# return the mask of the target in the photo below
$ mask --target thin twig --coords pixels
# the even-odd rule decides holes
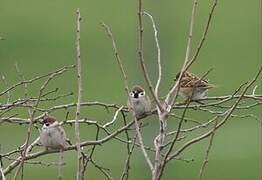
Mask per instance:
[[[186,50],[184,62],[181,68],[179,77],[176,82],[175,84],[168,93],[165,99],[165,103],[168,107],[169,112],[171,108],[174,104],[178,95],[178,94],[180,87],[181,80],[183,75],[186,70],[186,66],[189,61],[190,54],[191,50],[192,39],[193,35],[193,28],[195,16],[196,8],[197,4],[197,0],[193,0],[193,4],[192,9],[190,21],[189,33],[188,38]]]
[[[102,144],[107,142],[118,135],[119,134],[129,128],[134,124],[134,121],[131,121],[126,125],[114,131],[114,132],[107,136],[99,140],[93,141],[85,141],[81,142],[80,147],[82,147],[90,145],[102,145]],[[29,154],[24,157],[24,160],[28,160],[32,159],[45,155],[53,153],[57,153],[61,151],[57,150],[50,150],[48,151],[40,151],[35,153]],[[20,155],[15,161],[10,164],[4,169],[4,173],[5,175],[9,173],[16,167],[20,164],[22,158]],[[64,148],[64,151],[67,151],[76,150],[76,145],[71,145]]]
[[[158,33],[155,23],[153,16],[148,13],[144,11],[143,14],[147,15],[150,18],[154,32],[154,36],[157,49],[157,56],[158,72],[158,77],[157,82],[155,88],[155,92],[156,96],[158,96],[158,92],[161,81],[162,75],[161,57],[161,53],[160,48],[158,37]]]
[[[2,73],[2,80],[6,87],[8,87],[8,84],[6,79],[4,75]],[[6,103],[8,104],[10,102],[11,96],[10,91],[8,91],[7,94],[7,99]]]
[[[214,0],[213,3],[213,4],[209,13],[209,15],[204,31],[203,35],[200,41],[196,51],[189,63],[187,65],[186,70],[188,69],[197,58],[204,43],[206,39],[207,35],[211,22],[215,9],[217,5],[217,1],[219,0]]]
[[[116,43],[113,35],[109,26],[102,22],[101,24],[104,28],[107,34],[110,38],[112,42],[112,45],[115,56],[121,73],[122,75],[125,87],[125,90],[128,96],[129,93],[128,84],[127,76],[125,72],[124,67],[122,63],[122,61],[117,49]]]
[[[121,106],[115,113],[113,119],[109,122],[104,125],[103,124],[103,128],[105,128],[113,124],[115,121],[119,113],[123,108],[125,106]]]
[[[22,74],[18,65],[18,63],[15,63],[15,68],[19,76],[22,81],[26,81],[24,75]],[[27,98],[28,94],[28,86],[26,82],[24,85],[24,98]]]
[[[242,99],[242,98],[246,92],[252,85],[257,79],[261,73],[262,69],[262,67],[260,67],[260,68],[253,79],[248,83],[235,103],[226,113],[226,115],[223,120],[218,123],[216,127],[216,129],[217,129],[227,122],[227,121],[231,116],[231,115],[236,108],[239,103]],[[189,141],[180,147],[178,150],[168,157],[167,161],[168,161],[181,154],[182,152],[193,144],[194,144],[210,136],[211,135],[213,130],[211,130],[206,133],[199,136]]]
[[[2,180],[6,180],[2,167],[2,160],[0,163],[0,172]]]
[[[11,91],[17,87],[21,85],[28,84],[32,83],[40,79],[42,79],[46,77],[48,77],[53,74],[55,74],[62,71],[70,69],[75,67],[75,65],[68,65],[70,66],[65,66],[52,72],[47,73],[43,75],[34,77],[34,78],[27,80],[21,81],[13,85],[0,93],[0,97],[1,96],[4,94],[9,93],[7,92]]]
[[[159,109],[160,109],[162,113],[164,110],[160,101],[154,89],[151,81],[149,77],[149,76],[145,63],[144,57],[143,42],[143,30],[144,32],[143,25],[142,8],[142,0],[138,0],[138,10],[139,28],[139,49],[138,53],[139,55],[139,59],[142,71],[143,71],[143,75],[146,81],[149,88],[150,92],[154,99]]]
[[[133,153],[136,142],[137,136],[137,135],[136,133],[133,139],[133,143],[130,149],[129,149],[127,157],[125,163],[124,169],[122,174],[120,178],[120,180],[124,180],[125,179],[127,180],[129,176],[130,164],[130,160]]]
[[[218,120],[216,120],[214,125],[212,133],[210,137],[209,143],[207,148],[206,153],[202,166],[201,166],[198,178],[198,180],[201,180],[204,172],[204,168],[205,168],[208,162],[208,159],[210,151],[212,146],[215,133],[217,122],[218,124]]]
[[[113,49],[115,53],[118,64],[121,71],[122,76],[123,76],[125,88],[126,93],[129,100],[129,102],[133,102],[130,99],[128,88],[128,82],[126,74],[124,70],[122,62],[117,50],[115,41],[112,33],[109,27],[103,23],[102,24],[102,25],[105,29],[107,33],[111,39],[113,44]],[[131,108],[132,117],[133,117],[135,124],[136,131],[138,135],[138,139],[140,144],[141,149],[146,160],[151,170],[153,169],[153,166],[151,161],[145,149],[142,136],[140,131],[139,128],[139,124],[138,124],[136,116],[134,110],[133,112],[133,108]]]
[[[36,109],[38,106],[40,102],[40,99],[46,87],[52,79],[64,73],[67,69],[68,68],[63,68],[58,71],[56,71],[53,73],[49,75],[48,79],[44,82],[39,91],[38,95],[38,99],[33,106],[32,110],[29,109],[30,122],[28,126],[27,132],[27,136],[24,145],[25,143],[24,149],[21,156],[21,161],[19,162],[19,166],[13,178],[13,180],[16,180],[20,171],[23,166],[23,163],[25,159],[27,150],[29,143],[29,142],[31,135],[33,124],[34,117],[36,113]]]

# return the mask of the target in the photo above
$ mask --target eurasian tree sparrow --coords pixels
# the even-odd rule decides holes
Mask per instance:
[[[55,118],[50,116],[48,116],[44,118],[43,123],[44,123],[42,128],[40,132],[40,142],[48,151],[48,148],[53,149],[58,149],[63,150],[65,146],[66,142],[66,136],[65,132],[63,128]]]
[[[136,117],[136,118],[140,118],[144,116],[149,112],[151,111],[151,103],[150,99],[145,93],[144,89],[137,85],[134,85],[130,93],[129,92],[128,106],[130,110],[132,108],[134,110]],[[131,102],[129,100],[130,98]]]
[[[197,100],[207,97],[208,93],[208,89],[215,87],[214,85],[208,83],[208,81],[200,78],[197,76],[187,71],[183,74],[183,75],[180,82],[180,87],[179,94],[185,97],[186,99]],[[177,81],[180,75],[180,71],[176,76],[175,81]]]

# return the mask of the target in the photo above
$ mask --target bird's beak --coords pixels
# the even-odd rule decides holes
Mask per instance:
[[[139,94],[137,92],[135,93],[134,94],[134,98],[138,98]]]

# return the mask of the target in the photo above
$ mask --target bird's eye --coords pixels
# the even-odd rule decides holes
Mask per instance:
[[[140,92],[139,94],[140,96],[144,96],[144,92]]]
[[[130,92],[130,96],[133,97],[134,97],[134,93],[132,92]]]

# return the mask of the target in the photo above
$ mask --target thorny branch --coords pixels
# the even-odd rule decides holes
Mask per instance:
[[[133,109],[122,104],[109,103],[94,101],[86,101],[82,100],[82,90],[80,48],[80,21],[81,19],[79,9],[77,10],[76,43],[77,79],[78,85],[77,102],[73,101],[70,103],[58,104],[57,101],[68,97],[72,97],[73,93],[69,92],[63,94],[59,93],[58,88],[49,90],[47,87],[50,81],[54,81],[56,76],[62,76],[67,71],[75,67],[75,65],[66,66],[39,76],[29,79],[25,79],[17,66],[17,72],[20,77],[20,81],[10,86],[7,82],[6,76],[1,76],[6,88],[0,92],[0,98],[6,99],[4,103],[0,103],[0,124],[7,123],[11,125],[17,125],[26,126],[27,130],[25,142],[6,152],[0,152],[0,179],[5,180],[7,176],[16,168],[14,179],[17,179],[23,167],[32,164],[38,164],[42,166],[57,165],[53,163],[47,163],[40,161],[33,161],[40,157],[55,153],[60,153],[59,150],[45,150],[37,148],[39,138],[31,141],[31,135],[35,127],[37,128],[42,125],[42,119],[45,115],[61,111],[67,111],[66,119],[60,122],[60,126],[75,125],[75,143],[70,142],[64,149],[64,151],[76,151],[78,160],[77,165],[77,180],[83,179],[89,163],[96,168],[108,179],[113,179],[110,172],[110,169],[99,165],[96,155],[96,147],[115,140],[119,143],[126,145],[127,153],[120,179],[128,179],[131,175],[130,171],[132,170],[131,157],[136,148],[140,148],[143,154],[151,172],[153,180],[159,180],[162,176],[167,163],[173,160],[181,160],[185,162],[190,162],[193,160],[182,158],[183,154],[191,146],[201,141],[210,137],[210,139],[202,165],[200,169],[198,178],[202,179],[204,170],[207,165],[210,150],[212,145],[215,132],[225,124],[230,117],[247,118],[251,118],[256,120],[261,123],[261,117],[258,117],[254,114],[239,114],[244,110],[256,107],[261,106],[262,102],[262,95],[256,93],[257,86],[254,86],[252,92],[248,93],[248,91],[258,78],[261,73],[262,67],[251,81],[240,86],[232,94],[212,97],[207,97],[199,100],[200,104],[189,101],[186,103],[178,103],[176,99],[178,95],[182,75],[196,60],[205,42],[214,12],[217,5],[217,0],[213,0],[211,8],[203,34],[193,56],[191,58],[191,49],[194,21],[196,10],[197,0],[193,0],[192,12],[190,22],[188,39],[185,56],[184,63],[180,70],[180,76],[169,92],[165,96],[164,101],[160,101],[159,92],[162,79],[162,70],[158,32],[153,16],[142,9],[142,0],[138,0],[139,44],[138,52],[139,56],[139,62],[148,87],[156,105],[154,109],[144,117],[137,119]],[[143,14],[149,17],[153,28],[157,54],[158,78],[154,89],[146,67],[146,62],[144,58],[144,41],[143,37],[144,33]],[[146,117],[155,117],[159,118],[159,131],[156,137],[152,137],[150,143],[154,142],[154,146],[145,145],[144,141],[138,121],[144,121]],[[128,78],[111,29],[105,23],[101,23],[112,42],[113,51],[121,73],[127,98],[129,98]],[[80,117],[80,110],[87,107],[94,109],[102,108],[108,113],[112,114],[110,119],[97,119],[93,117]],[[88,128],[97,128],[93,138],[80,140],[79,127],[84,125]],[[39,89],[36,97],[29,94],[28,87],[40,80],[45,80]],[[188,111],[196,111],[213,116],[208,119],[197,119],[190,117]],[[16,100],[11,94],[18,90],[22,85],[25,89],[24,95]],[[167,128],[167,120],[171,118],[178,119],[176,128]],[[21,109],[31,113],[26,117],[17,113],[17,109]],[[69,110],[75,110],[76,114],[74,119],[68,119]],[[42,104],[53,101],[55,105],[48,107]],[[201,134],[196,136],[193,132],[197,130],[201,130]],[[123,124],[119,124],[120,114],[122,114]],[[132,120],[128,119],[127,113],[132,114]],[[185,128],[182,123],[188,121],[188,126]],[[195,135],[192,139],[188,139],[191,135]],[[87,154],[83,149],[85,146],[87,150]]]
[[[203,102],[213,102],[211,103],[205,103],[204,105],[192,104],[188,108],[194,111],[199,109],[200,107],[211,108],[217,103],[220,105],[226,103],[235,99],[239,99],[243,100],[246,99],[252,101],[261,102],[261,95],[255,94],[257,93],[247,94],[245,90],[244,94],[237,95],[235,91],[232,95],[224,96],[210,97],[203,99]],[[15,116],[5,117],[1,115],[0,120],[1,123],[8,123],[26,125],[30,124],[31,121],[34,124],[41,124],[40,118],[47,112],[54,112],[65,109],[65,107],[70,108],[68,107],[74,108],[77,106],[73,104],[67,104],[69,105],[55,106],[54,110],[46,109],[42,109],[42,115],[37,116],[32,119],[34,120],[21,118],[17,113]],[[113,133],[109,133],[104,137],[94,141],[90,140],[82,141],[80,145],[83,146],[93,145],[94,146],[100,145],[114,139],[119,138],[116,136],[127,131],[132,131],[131,125],[134,125],[135,121],[129,121],[126,125],[122,126],[118,129],[115,129]],[[217,119],[217,115],[215,114],[215,118],[209,120],[204,123],[202,121],[195,123],[192,122],[193,127],[186,129],[180,129],[180,133],[189,133],[197,129],[202,129],[207,128],[214,123]],[[51,153],[60,153],[57,151],[42,151],[31,153],[30,152],[36,144],[35,141],[33,144],[28,146],[26,156],[24,157],[24,161],[35,159],[41,156],[47,155]],[[191,140],[176,150],[172,155],[168,157],[167,161],[176,158],[183,152],[192,144],[200,139],[207,137],[213,133],[208,132],[208,134],[195,138],[198,140]],[[115,109],[116,111],[120,109],[121,105],[103,103],[101,102],[84,102],[80,105],[84,107],[86,106],[96,108],[106,108],[104,107]],[[7,166],[2,167],[3,169],[3,173],[6,175],[12,171],[16,167],[21,163],[22,157],[23,156],[19,156],[16,160]],[[109,132],[106,128],[103,129],[103,125],[100,125],[98,120],[92,120],[88,119],[79,119],[79,123],[83,124],[92,125],[92,124],[103,130]],[[23,145],[22,147],[12,151],[1,154],[1,157],[10,157],[23,151],[24,147]],[[74,119],[69,119],[60,123],[62,124],[74,124],[76,120]],[[76,150],[76,145],[71,145],[67,147],[66,146],[65,151]],[[185,105],[180,105],[174,105],[174,110],[185,109]],[[134,138],[131,142],[119,139],[119,142],[127,144],[133,144]],[[144,146],[144,149],[149,152],[155,152],[155,150],[148,147]],[[171,131],[167,133],[167,137],[168,136],[176,133],[176,131]],[[232,114],[228,114],[228,109],[222,115],[227,113],[227,117],[233,117]],[[123,107],[121,110],[123,113],[127,113],[129,111]],[[141,147],[140,143],[135,143],[135,146]],[[233,108],[241,107],[237,103]],[[18,107],[13,106],[10,110],[14,110]],[[24,106],[24,108],[33,108],[28,106]],[[220,128],[222,120],[218,124]],[[116,114],[112,114],[113,120],[115,115]],[[227,100],[224,102],[220,101]],[[114,121],[113,124],[117,122]],[[182,140],[186,140],[186,138]]]
[[[111,31],[109,27],[103,23],[102,25],[105,29],[107,32],[107,33],[111,39],[113,44],[113,47],[119,67],[121,71],[122,76],[123,76],[125,88],[126,94],[128,98],[129,102],[131,102],[128,89],[128,82],[126,74],[124,70],[122,61],[121,61],[120,57],[116,48],[115,41]],[[151,170],[152,168],[153,170],[153,166],[148,154],[145,148],[143,140],[138,121],[136,117],[135,113],[132,108],[130,108],[131,114],[132,112],[132,118],[133,116],[136,131],[140,145],[140,147],[147,162]],[[132,106],[133,107],[133,103]]]
[[[155,89],[153,87],[152,83],[148,74],[148,71],[145,64],[144,55],[144,50],[143,45],[144,47],[143,40],[143,35],[144,29],[143,24],[142,1],[143,0],[138,0],[138,11],[139,29],[139,49],[138,53],[139,55],[139,59],[142,71],[143,71],[143,75],[146,81],[150,91],[158,107],[162,112],[163,110],[163,108],[161,103],[160,102],[159,98],[157,96]]]
[[[213,129],[213,131],[210,137],[209,143],[207,148],[206,153],[202,166],[201,166],[198,178],[198,180],[201,180],[203,176],[204,170],[207,165],[208,161],[209,154],[212,146],[215,133],[216,127],[218,121],[216,119]]]
[[[76,52],[77,70],[77,75],[78,89],[77,102],[76,113],[75,120],[76,118],[75,125],[75,135],[77,154],[77,165],[76,180],[80,180],[82,179],[82,175],[81,173],[82,169],[81,160],[81,154],[80,141],[81,143],[80,137],[79,122],[81,105],[82,93],[82,82],[81,67],[81,63],[80,44],[80,24],[81,18],[80,11],[81,10],[77,9],[76,14]]]

